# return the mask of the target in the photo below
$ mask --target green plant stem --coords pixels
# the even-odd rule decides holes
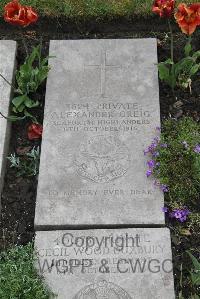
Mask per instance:
[[[170,19],[168,19],[168,23],[170,31],[171,40],[171,44],[170,48],[171,52],[171,59],[174,64],[174,43],[173,32],[171,24]]]
[[[192,35],[189,35],[188,40],[188,44],[191,44],[192,39]]]
[[[183,298],[183,292],[182,294],[183,284],[183,265],[181,262],[180,271],[180,284],[181,292],[179,293],[180,299]]]
[[[3,112],[0,112],[0,114],[4,119],[8,120],[8,118],[1,113]]]
[[[19,29],[21,29],[20,32],[21,37],[24,48],[26,53],[26,57],[30,56],[29,55],[28,49],[24,36],[24,32],[22,28]]]
[[[171,59],[172,63],[171,70],[173,78],[175,77],[174,70],[174,41],[173,32],[170,19],[168,19],[168,23],[170,32],[171,42],[170,48],[171,52]],[[174,86],[172,86],[172,90],[173,96],[175,96],[174,93]]]
[[[8,84],[11,86],[14,91],[16,91],[15,87],[0,73],[0,77]]]
[[[12,122],[15,121],[24,119],[28,116],[20,117],[16,117],[11,115],[11,116],[6,117],[6,116],[1,113],[3,112],[0,112],[0,116],[1,116],[5,119]]]
[[[191,45],[192,37],[193,36],[189,35],[187,43],[189,45]]]

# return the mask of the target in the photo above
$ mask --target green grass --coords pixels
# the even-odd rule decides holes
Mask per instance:
[[[200,155],[196,148],[199,144],[200,138],[200,124],[188,117],[184,117],[177,121],[174,119],[168,119],[163,122],[162,127],[161,140],[154,142],[148,150],[148,158],[154,160],[155,165],[148,167],[151,170],[154,177],[158,183],[158,188],[163,185],[168,186],[168,190],[165,194],[165,202],[171,211],[175,209],[182,209],[186,207],[190,210],[189,220],[186,224],[185,228],[189,228],[195,234],[199,234],[200,224],[200,215],[198,207],[200,188]]]
[[[178,120],[172,119],[170,118],[162,122],[162,130],[161,137],[153,141],[153,143],[147,149],[147,156],[149,160],[153,160],[150,166],[147,166],[147,169],[152,171],[153,180],[156,180],[157,189],[158,188],[162,189],[163,185],[167,185],[168,189],[165,194],[165,204],[169,209],[167,215],[170,222],[172,221],[169,216],[172,211],[176,209],[182,209],[189,208],[190,213],[186,222],[184,223],[179,223],[176,220],[176,230],[181,235],[185,231],[193,234],[194,238],[199,235],[200,229],[199,197],[200,191],[200,155],[196,148],[200,141],[200,124],[189,117],[184,117]],[[153,166],[151,166],[153,161],[154,161]]]
[[[30,5],[36,8],[41,15],[52,16],[65,16],[69,18],[79,17],[88,18],[92,17],[101,18],[108,17],[108,18],[124,16],[126,17],[135,16],[139,16],[146,17],[152,15],[151,9],[153,0],[21,0],[22,4]],[[4,5],[10,1],[8,0],[0,0],[1,8],[1,13],[2,13]],[[186,0],[184,1],[178,0],[177,3],[181,2],[190,3],[192,1]],[[192,2],[199,2],[199,0],[193,0]]]
[[[35,257],[32,243],[27,245],[25,246],[17,246],[12,249],[8,250],[4,252],[0,252],[0,298],[3,299],[50,299],[50,293],[39,276],[38,277],[37,272],[34,266]]]
[[[178,121],[171,119],[165,120],[163,123],[163,130],[161,136],[161,141],[158,145],[156,150],[160,153],[155,159],[160,163],[160,166],[154,169],[153,173],[160,183],[165,184],[169,187],[169,191],[166,195],[166,200],[172,208],[177,208],[187,206],[192,208],[192,205],[196,205],[199,198],[200,186],[200,155],[194,151],[195,147],[199,144],[200,132],[200,125],[191,118],[185,117]],[[186,141],[186,146],[182,143]],[[161,145],[166,144],[166,148]]]

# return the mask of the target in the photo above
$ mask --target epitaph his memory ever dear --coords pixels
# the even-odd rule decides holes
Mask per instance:
[[[121,40],[107,40],[51,41],[50,48],[50,55],[56,55],[50,60],[51,69],[47,84],[43,137],[35,224],[37,228],[48,226],[62,227],[84,225],[147,224],[164,224],[164,218],[161,208],[163,204],[163,196],[160,191],[154,188],[152,181],[146,178],[145,172],[147,159],[142,152],[151,142],[155,134],[156,127],[160,125],[160,118],[157,65],[157,47],[155,39],[147,39]]]

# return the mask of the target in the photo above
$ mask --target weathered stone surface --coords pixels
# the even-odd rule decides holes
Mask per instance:
[[[151,142],[156,133],[155,128],[160,125],[160,117],[158,83],[156,39],[151,39],[128,40],[92,40],[70,41],[51,41],[50,50],[50,55],[57,55],[50,62],[52,68],[48,78],[44,124],[44,129],[38,190],[35,223],[37,229],[50,226],[63,227],[86,225],[144,224],[164,224],[164,216],[161,210],[163,203],[163,196],[160,191],[153,186],[152,180],[146,178],[146,160],[143,151]]]
[[[10,82],[12,82],[14,73],[15,65],[16,46],[16,42],[8,40],[0,40],[0,73]],[[10,123],[8,123],[0,114],[0,195],[3,187],[4,174],[7,151],[9,140]],[[0,78],[0,112],[5,116],[9,116],[9,108],[11,95],[12,91],[10,85]]]
[[[39,273],[44,276],[45,280],[53,292],[58,295],[57,299],[162,299],[174,299],[174,288],[172,268],[172,261],[169,230],[165,228],[133,228],[129,229],[89,230],[47,231],[37,232],[36,236],[35,245],[38,255],[38,262],[36,263]]]

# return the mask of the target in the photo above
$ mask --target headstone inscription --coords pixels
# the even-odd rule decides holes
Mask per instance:
[[[161,299],[174,299],[173,280],[172,262],[169,230],[165,228],[133,228],[131,229],[79,230],[37,232],[35,242],[38,258],[37,268],[40,274],[44,277],[46,282],[55,294],[57,299]]]
[[[3,116],[7,117],[9,114],[9,109],[12,90],[11,86],[0,76],[0,113],[1,111],[0,120],[0,194],[1,194],[3,186],[4,175],[6,158],[8,149],[9,142],[10,124]],[[16,46],[16,42],[9,40],[0,40],[0,73],[8,82],[12,83],[14,75],[15,65]],[[0,211],[1,209],[1,200],[0,202]]]
[[[155,39],[124,39],[120,40],[86,40],[50,41],[50,55],[57,56],[51,60],[51,69],[47,84],[43,137],[35,221],[36,230],[49,227],[66,228],[73,226],[93,225],[154,224],[164,224],[164,216],[161,210],[163,203],[163,196],[159,190],[154,187],[151,180],[147,179],[145,174],[147,161],[143,153],[144,148],[148,146],[155,135],[155,128],[160,125],[160,119],[157,64],[157,47]]]

